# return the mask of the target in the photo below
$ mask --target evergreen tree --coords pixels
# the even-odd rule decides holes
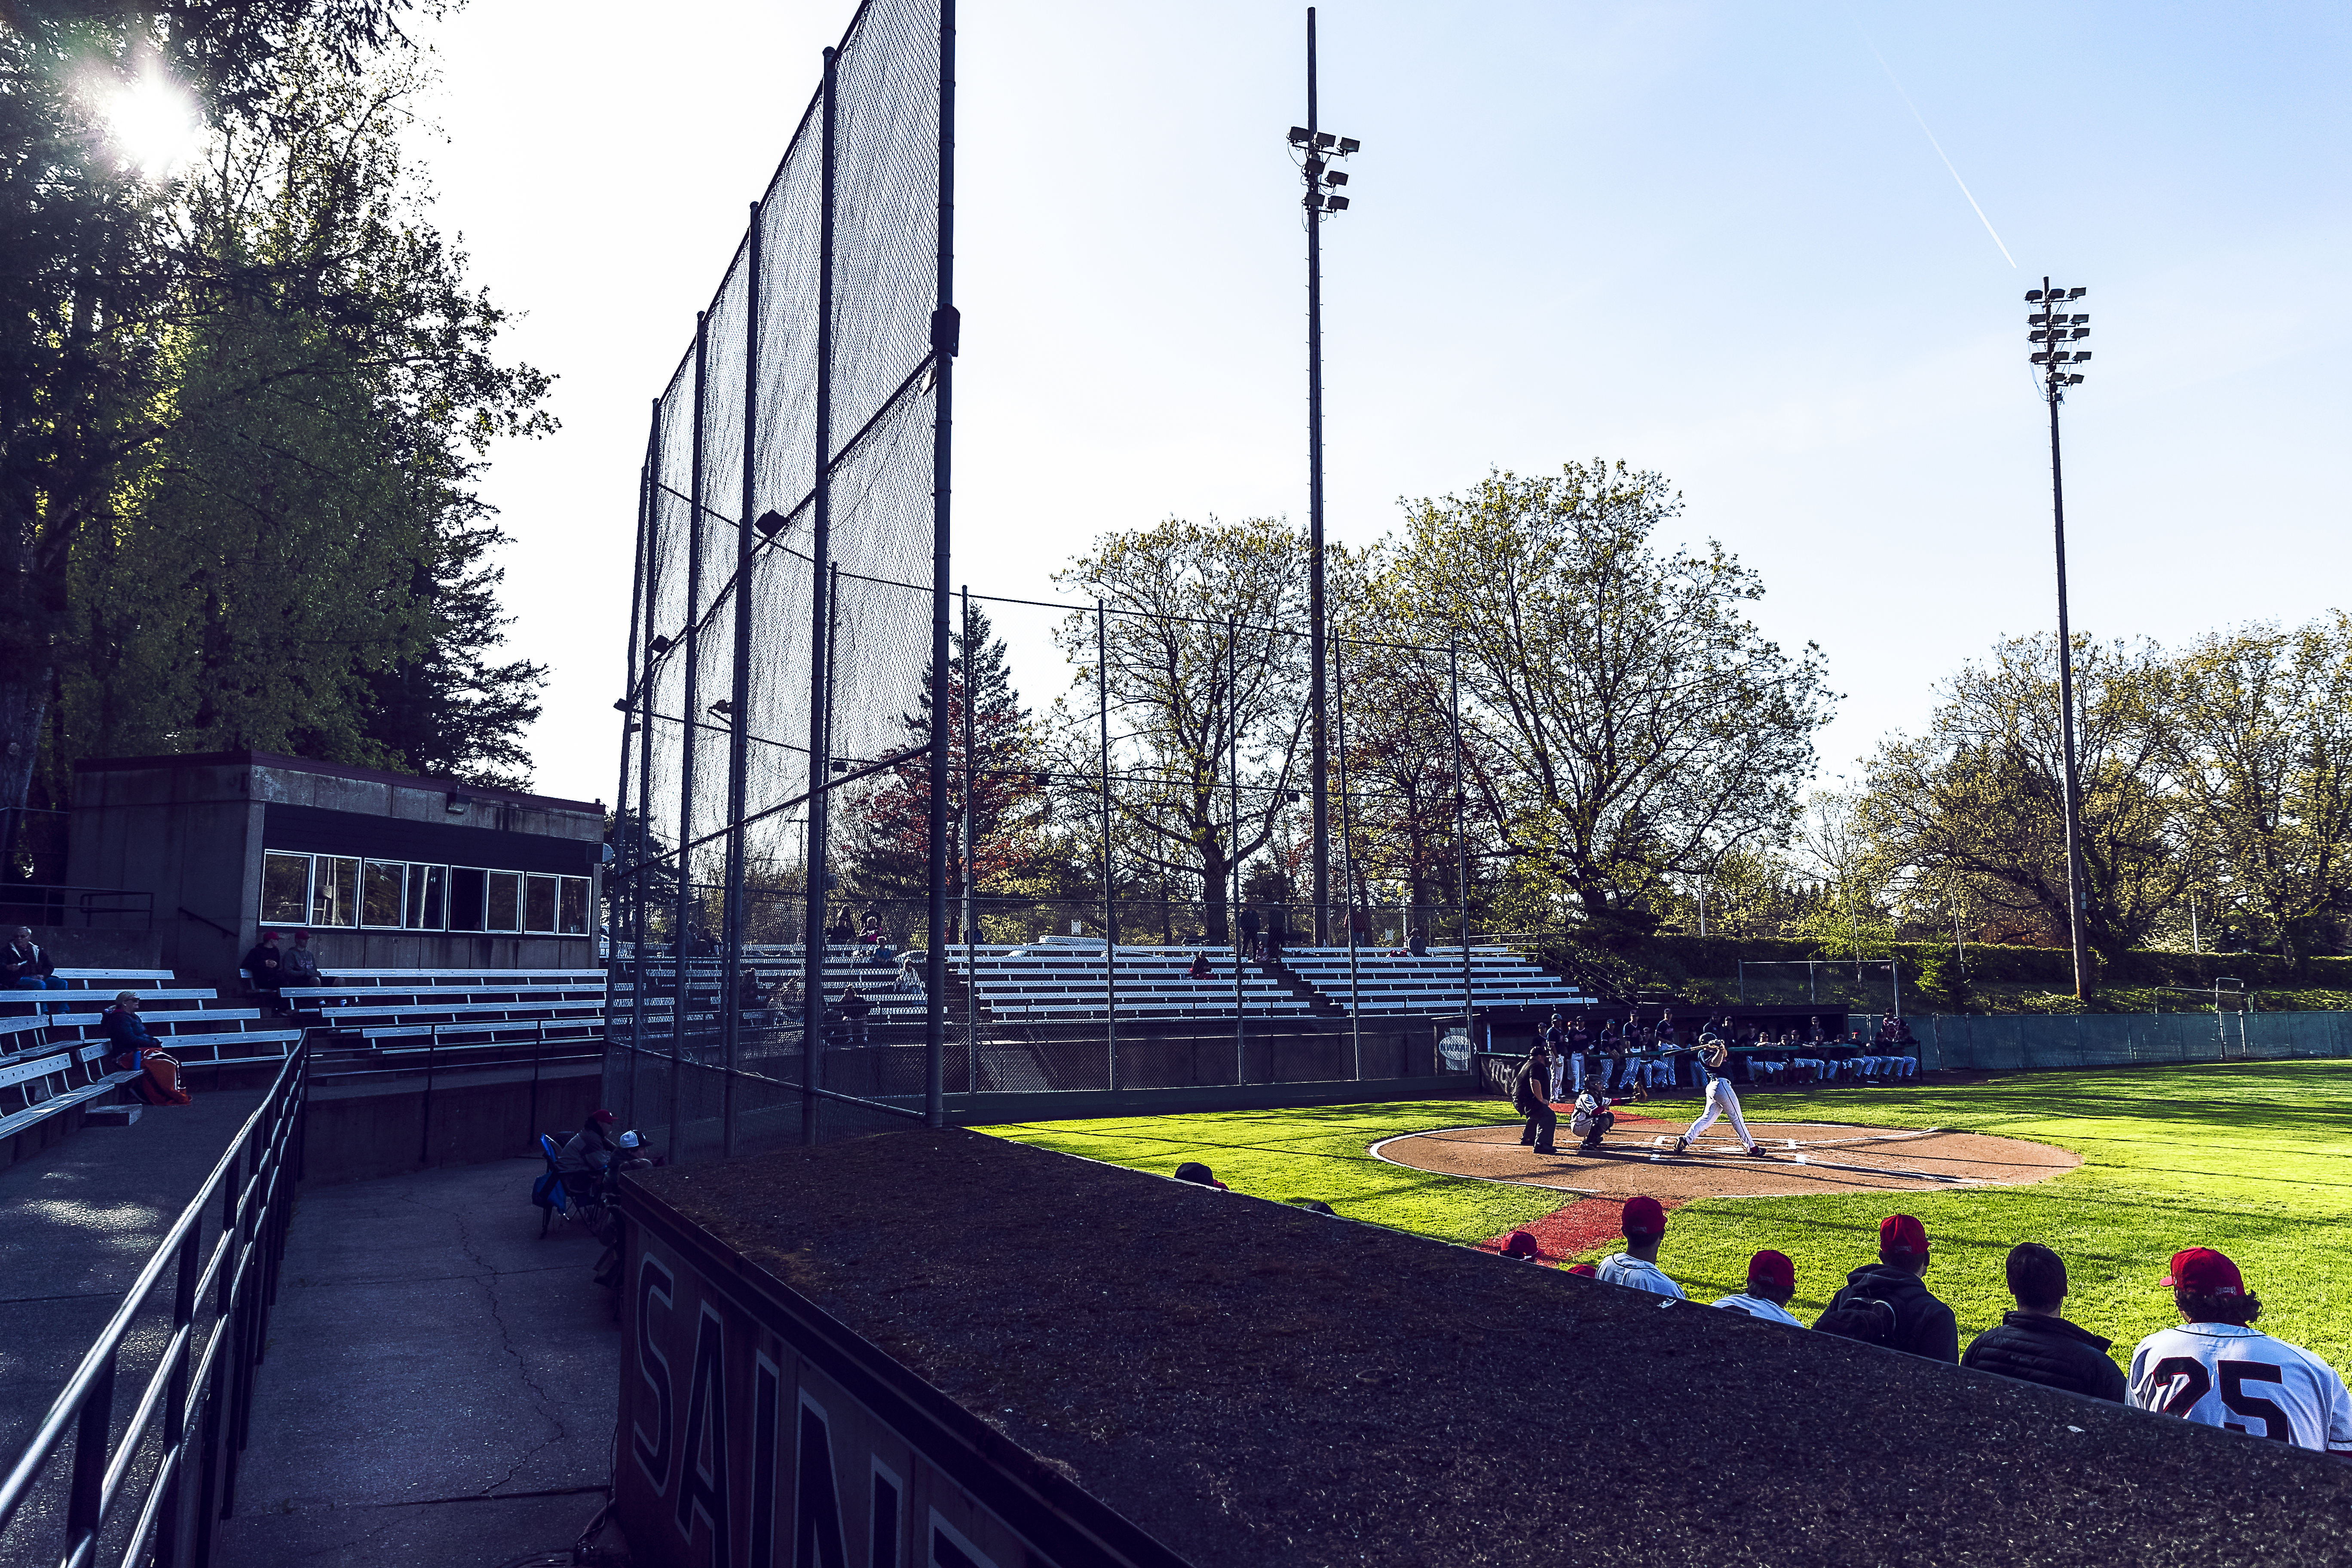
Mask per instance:
[[[969,787],[971,844],[970,870],[976,891],[1002,890],[1006,879],[1020,877],[1038,855],[1034,832],[1044,794],[1037,782],[1034,743],[1027,712],[1011,681],[1005,649],[984,612],[974,606],[951,638],[946,738],[950,776],[948,884],[950,900],[961,900],[967,877],[961,826]],[[929,765],[928,756],[910,759],[887,773],[851,806],[853,885],[863,897],[911,900],[928,896]],[[916,710],[902,717],[908,746],[928,745],[932,734],[931,677],[927,668]],[[965,742],[966,690],[971,694],[970,754]]]

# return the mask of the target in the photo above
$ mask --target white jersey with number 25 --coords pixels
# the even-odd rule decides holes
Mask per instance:
[[[2136,1349],[2128,1373],[2128,1405],[2324,1452],[2352,1453],[2352,1397],[2341,1377],[2328,1364],[2308,1352],[2250,1327],[2221,1323],[2193,1323],[2163,1330],[2146,1337]]]

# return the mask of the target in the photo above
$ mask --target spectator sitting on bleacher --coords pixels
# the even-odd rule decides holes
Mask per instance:
[[[114,1005],[100,1016],[100,1026],[107,1039],[120,1049],[114,1060],[118,1069],[140,1073],[125,1086],[143,1102],[152,1105],[187,1105],[193,1099],[181,1084],[179,1062],[162,1051],[159,1043],[139,1017],[140,1000],[134,992],[118,992]]]
[[[740,1013],[754,1013],[760,1011],[761,1006],[761,983],[757,973],[747,965],[740,969],[734,990],[734,1007]]]
[[[846,1023],[847,1038],[852,1045],[862,1046],[867,1044],[867,1018],[873,1009],[873,1004],[859,994],[855,985],[845,986],[836,1008]]]
[[[835,924],[825,930],[824,935],[828,942],[835,945],[847,945],[853,942],[856,933],[848,914],[845,910],[839,914]]]
[[[921,992],[924,984],[918,969],[926,955],[910,948],[899,954],[893,987],[895,993]]]
[[[1187,971],[1185,977],[1190,980],[1203,981],[1215,978],[1204,952],[1196,952]]]
[[[307,931],[295,933],[293,947],[280,955],[280,986],[316,987],[323,984],[315,952],[309,946],[310,933]]]
[[[1417,927],[1410,931],[1404,951],[1397,956],[1428,957],[1428,940],[1425,931]]]
[[[33,942],[30,927],[20,925],[13,929],[12,939],[0,960],[0,977],[12,988],[26,990],[63,989],[66,983],[53,974],[54,966],[44,950]]]
[[[244,957],[243,967],[247,971],[252,990],[268,1002],[271,1010],[282,1010],[283,1005],[279,992],[284,982],[283,955],[278,946],[279,931],[265,929],[258,943]]]
[[[767,991],[766,1005],[772,1015],[795,1016],[800,1009],[802,998],[801,980],[795,975],[786,973]]]

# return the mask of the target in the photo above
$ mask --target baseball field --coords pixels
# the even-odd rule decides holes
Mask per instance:
[[[2002,1259],[2015,1242],[2042,1241],[2062,1253],[2072,1276],[2067,1316],[2113,1341],[2119,1362],[2142,1335],[2174,1320],[2160,1279],[2170,1253],[2189,1246],[2213,1246],[2234,1258],[2265,1306],[2262,1327],[2345,1367],[2352,1366],[2352,1320],[2338,1310],[2352,1279],[2344,1224],[2352,1215],[2352,1061],[2242,1064],[2022,1075],[1962,1085],[1743,1092],[1749,1124],[1983,1134],[2065,1152],[2082,1163],[2022,1184],[1970,1184],[1934,1190],[1692,1196],[1674,1209],[1659,1265],[1697,1300],[1740,1289],[1748,1255],[1771,1247],[1797,1263],[1796,1311],[1810,1321],[1851,1269],[1874,1258],[1878,1219],[1895,1211],[1916,1214],[1933,1238],[1928,1287],[1956,1307],[1964,1341],[2008,1310]],[[1198,1160],[1235,1191],[1278,1201],[1318,1199],[1349,1217],[1460,1243],[1479,1243],[1527,1225],[1547,1237],[1554,1265],[1601,1257],[1617,1245],[1605,1221],[1627,1186],[1653,1171],[1664,1184],[1679,1173],[1646,1160],[1658,1131],[1697,1113],[1687,1095],[1636,1108],[1649,1120],[1612,1134],[1619,1180],[1585,1182],[1569,1163],[1545,1185],[1418,1169],[1373,1151],[1411,1135],[1514,1122],[1507,1103],[1494,1098],[1008,1125],[985,1130],[1005,1138],[1163,1174]],[[1759,1172],[1756,1190],[1790,1184]]]

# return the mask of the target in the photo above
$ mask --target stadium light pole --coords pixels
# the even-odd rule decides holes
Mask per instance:
[[[1307,8],[1307,125],[1289,128],[1288,142],[1299,153],[1305,184],[1304,215],[1307,236],[1308,353],[1310,713],[1313,890],[1316,946],[1329,942],[1329,861],[1328,740],[1326,726],[1326,628],[1319,230],[1326,215],[1347,210],[1350,198],[1339,193],[1349,182],[1348,173],[1331,168],[1332,162],[1355,153],[1361,143],[1320,131],[1318,119],[1316,9]]]
[[[2090,990],[2084,931],[2084,876],[2080,845],[2080,804],[2071,662],[2059,416],[2066,389],[2084,381],[2083,372],[2070,368],[2090,361],[2091,352],[2059,347],[2088,337],[2089,314],[2066,309],[2087,294],[2085,287],[2053,288],[2046,277],[2042,288],[2027,291],[2030,361],[2037,369],[2049,414],[2056,572],[2064,827],[2072,951],[2077,999],[2086,999]]]

